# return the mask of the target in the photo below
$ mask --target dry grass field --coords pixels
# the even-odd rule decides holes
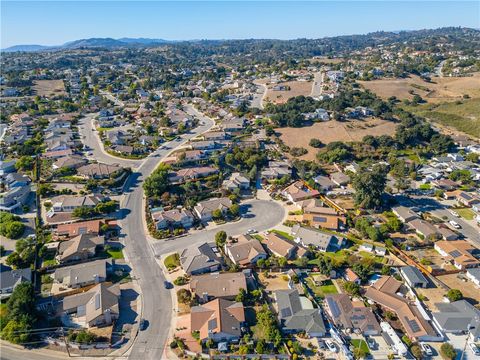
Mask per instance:
[[[268,89],[264,101],[270,101],[275,104],[281,104],[286,102],[290,98],[302,95],[309,96],[311,92],[312,88],[312,82],[308,81],[290,81],[277,84],[267,84]],[[290,90],[284,91],[273,91],[273,87],[276,85],[290,86]]]
[[[46,96],[65,95],[65,89],[64,84],[62,80],[35,80],[33,88],[36,95],[42,96]]]
[[[322,143],[326,144],[336,141],[342,141],[346,142],[353,141],[361,141],[364,136],[369,135],[391,135],[395,132],[396,124],[388,121],[377,118],[370,118],[363,120],[354,120],[341,122],[335,121],[316,123],[310,126],[299,128],[280,128],[275,131],[279,133],[282,140],[288,147],[305,147],[309,152],[299,158],[312,161],[319,150],[309,146],[309,142],[313,138],[319,139]]]
[[[414,96],[408,92],[414,90],[414,93],[419,95],[426,101],[430,103],[437,103],[447,101],[459,100],[466,94],[472,97],[480,97],[480,73],[476,73],[470,77],[454,77],[432,78],[432,82],[427,82],[417,76],[413,76],[403,79],[387,79],[368,81],[358,81],[362,86],[370,90],[385,99],[395,95],[399,100],[410,99]]]

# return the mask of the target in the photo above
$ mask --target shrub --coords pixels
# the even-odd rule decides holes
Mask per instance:
[[[440,348],[440,353],[443,358],[447,360],[453,360],[455,359],[457,355],[456,351],[453,346],[449,343],[443,343]]]
[[[450,289],[446,294],[446,296],[450,302],[454,302],[462,299],[463,297],[463,295],[461,291],[457,289]]]

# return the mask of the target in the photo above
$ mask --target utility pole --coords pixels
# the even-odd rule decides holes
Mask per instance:
[[[70,351],[69,350],[68,343],[67,339],[65,335],[64,327],[61,327],[62,337],[66,347],[66,352],[67,350],[68,357],[71,357]]]

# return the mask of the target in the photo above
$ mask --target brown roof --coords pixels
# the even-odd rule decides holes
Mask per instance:
[[[211,333],[225,333],[234,336],[241,337],[241,325],[245,320],[244,308],[242,303],[230,301],[223,299],[216,299],[203,305],[191,307],[191,331],[200,331],[200,339],[207,339]]]
[[[76,236],[82,233],[97,234],[100,232],[100,228],[103,223],[101,220],[89,220],[91,221],[86,221],[75,223],[58,225],[56,230],[57,234],[61,235]]]
[[[258,240],[249,236],[241,235],[238,239],[238,243],[229,244],[225,247],[233,259],[231,260],[236,263],[242,265],[247,265],[257,256],[261,254],[267,255],[266,251]]]
[[[266,235],[265,240],[267,246],[272,252],[281,256],[287,257],[291,249],[295,248],[295,245],[291,243],[284,237],[274,232],[271,232]]]
[[[360,279],[359,277],[352,269],[348,268],[345,271],[345,275],[347,280],[353,282],[355,282],[359,280]]]
[[[425,320],[413,303],[410,303],[408,299],[396,294],[402,283],[389,276],[382,276],[378,281],[368,288],[365,294],[367,298],[396,313],[398,318],[402,325],[407,335],[412,339],[417,340],[424,336],[436,335],[430,324]]]
[[[190,290],[200,297],[206,294],[211,297],[233,297],[237,295],[242,288],[247,290],[247,287],[245,275],[241,272],[237,273],[215,273],[193,276],[190,282]]]
[[[478,249],[465,240],[447,241],[443,240],[435,242],[435,247],[437,247],[444,252],[448,254],[449,260],[454,260],[455,262],[463,267],[473,267],[480,264],[480,261],[475,258],[471,253]]]

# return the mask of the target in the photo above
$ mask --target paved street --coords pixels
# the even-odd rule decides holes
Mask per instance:
[[[322,92],[322,88],[323,78],[322,73],[319,71],[314,74],[314,81],[312,85],[312,89],[311,94],[312,97],[319,96],[320,96]]]
[[[94,130],[93,124],[93,120],[97,113],[91,113],[93,114],[88,114],[79,120],[79,133],[82,141],[89,149],[93,154],[92,154],[91,158],[103,163],[112,164],[118,164],[125,167],[130,167],[133,169],[137,167],[141,164],[143,160],[136,160],[124,159],[117,157],[111,155],[104,151],[103,146],[96,130]]]
[[[211,229],[199,231],[184,237],[181,237],[174,240],[162,240],[156,241],[153,245],[155,255],[159,256],[166,253],[181,251],[187,247],[197,245],[206,242],[214,241],[214,236],[218,231],[223,230],[230,236],[240,235],[247,232],[248,229],[254,229],[260,232],[271,228],[281,223],[284,217],[284,208],[279,204],[273,201],[265,200],[252,200],[241,205],[244,212],[243,217],[239,222],[229,223]]]
[[[163,287],[164,276],[155,259],[147,237],[148,235],[145,230],[144,207],[142,183],[144,179],[150,175],[162,158],[168,155],[172,150],[163,150],[159,149],[146,159],[138,169],[129,179],[126,188],[126,195],[121,203],[121,207],[125,209],[126,217],[120,221],[124,236],[123,240],[125,247],[125,254],[133,269],[133,276],[137,279],[141,289],[143,306],[143,312],[142,317],[148,321],[149,325],[144,331],[139,332],[138,336],[129,356],[132,359],[162,359],[164,349],[169,333],[173,307],[170,292]],[[174,149],[184,144],[190,139],[210,129],[215,124],[212,120],[202,115],[190,106],[186,110],[200,118],[203,124],[191,132],[182,136],[181,141],[175,141],[164,144]]]
[[[251,104],[251,107],[261,109],[263,109],[263,101],[265,96],[267,92],[267,86],[264,84],[255,84],[259,87],[257,91],[253,97]]]

